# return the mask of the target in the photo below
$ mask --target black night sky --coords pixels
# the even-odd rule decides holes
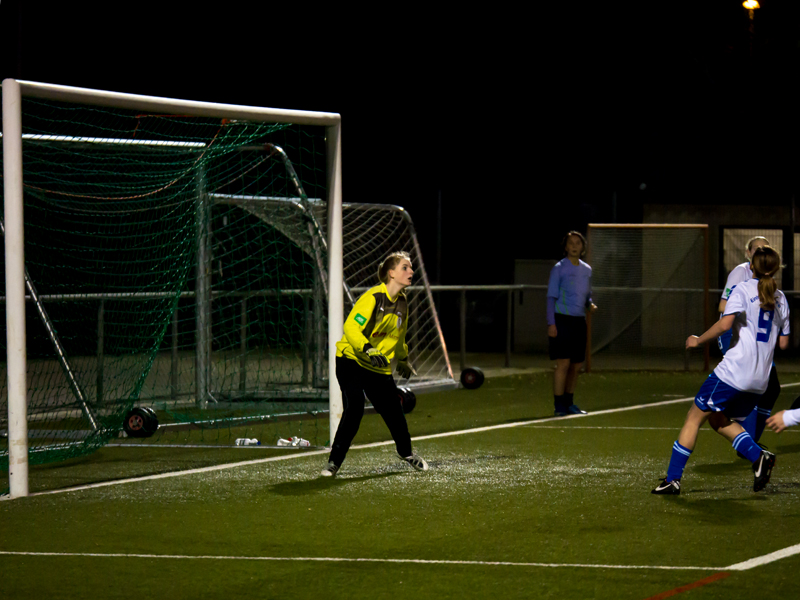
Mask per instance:
[[[587,222],[638,222],[643,203],[764,204],[788,204],[797,192],[797,84],[800,62],[800,2],[765,0],[756,12],[752,37],[747,12],[737,0],[680,4],[645,2],[633,9],[623,3],[587,8],[581,3],[455,5],[451,8],[409,4],[333,10],[297,3],[285,8],[232,1],[218,4],[162,3],[60,3],[4,0],[0,2],[0,76],[125,92],[218,102],[339,112],[343,120],[344,198],[349,202],[379,201],[405,206],[414,218],[430,273],[436,280],[437,206],[441,196],[442,284],[512,283],[515,258],[559,258],[558,242],[568,228],[584,229]]]

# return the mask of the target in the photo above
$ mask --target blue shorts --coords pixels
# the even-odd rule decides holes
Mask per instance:
[[[761,396],[757,394],[738,390],[723,382],[712,372],[702,385],[694,401],[695,405],[704,412],[722,412],[732,420],[745,418],[753,409]]]

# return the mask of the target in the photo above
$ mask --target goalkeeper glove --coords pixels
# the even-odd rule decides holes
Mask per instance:
[[[373,367],[380,368],[384,368],[389,366],[389,360],[377,349],[373,347],[368,342],[363,348],[364,353],[368,356]]]
[[[397,372],[405,379],[409,379],[412,375],[416,375],[416,372],[412,365],[408,361],[408,359],[404,359],[397,362]]]

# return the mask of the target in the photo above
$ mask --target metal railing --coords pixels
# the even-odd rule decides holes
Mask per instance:
[[[513,340],[515,324],[515,313],[514,309],[515,295],[527,291],[546,292],[548,285],[515,284],[511,285],[430,285],[431,293],[459,293],[459,319],[459,363],[461,372],[467,367],[467,292],[505,292],[507,297],[504,349],[504,367],[512,368]],[[132,301],[174,297],[172,293],[126,293],[122,294],[55,294],[38,296],[40,303],[51,302],[98,301],[97,324],[97,400],[101,400],[103,391],[104,325],[104,305],[107,300],[125,300]],[[308,303],[313,290],[294,289],[290,290],[253,292],[214,292],[212,296],[241,296],[241,321],[239,325],[241,336],[242,365],[238,384],[242,392],[246,386],[246,371],[245,367],[247,318],[247,299],[253,297],[279,295],[297,295],[302,297],[308,318]],[[171,386],[173,399],[177,394],[178,333],[177,311],[174,311],[171,326]],[[307,348],[303,354],[302,381],[304,385],[319,385],[321,377]],[[607,291],[628,292],[685,293],[703,293],[701,288],[609,288],[601,288]],[[784,291],[790,301],[800,297],[800,291]],[[714,307],[722,289],[710,289],[709,294],[714,299]],[[186,291],[179,294],[180,299],[195,298],[194,292]],[[424,286],[410,286],[409,291],[425,292]],[[361,293],[367,289],[354,288],[352,292]],[[26,295],[26,301],[33,302],[38,300]],[[0,304],[5,304],[5,297],[0,295]],[[306,318],[307,324],[313,320]],[[595,293],[601,290],[595,287]]]

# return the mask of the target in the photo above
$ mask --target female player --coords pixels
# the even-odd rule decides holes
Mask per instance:
[[[774,363],[770,372],[769,384],[766,390],[749,416],[741,424],[756,442],[760,440],[765,424],[780,393],[780,385]],[[750,238],[745,246],[745,257],[747,261],[735,267],[728,276],[718,309],[720,314],[724,314],[727,301],[733,289],[742,282],[754,277],[751,265],[751,260],[754,252],[757,248],[769,245],[769,241],[763,235]],[[721,334],[718,340],[718,346],[724,356],[730,346],[733,329]]]
[[[395,252],[387,257],[378,267],[378,277],[381,283],[369,290],[358,299],[344,324],[344,337],[337,343],[336,372],[343,399],[343,415],[336,433],[327,465],[321,472],[321,476],[334,477],[339,470],[358,430],[364,413],[365,394],[385,422],[393,438],[399,456],[417,470],[426,471],[429,467],[425,460],[413,453],[407,424],[394,380],[391,374],[390,360],[397,356],[397,370],[405,379],[416,373],[408,361],[408,349],[405,339],[408,323],[408,303],[403,290],[412,283],[413,271],[409,255],[404,252]]]
[[[686,349],[696,347],[733,328],[735,340],[721,362],[700,388],[673,449],[667,475],[651,493],[679,495],[682,473],[695,445],[698,431],[704,422],[708,421],[712,428],[732,443],[735,449],[753,463],[755,492],[767,486],[775,460],[774,454],[761,449],[738,422],[748,415],[767,388],[776,342],[782,350],[788,348],[789,322],[789,310],[784,294],[778,290],[774,276],[781,267],[780,253],[768,246],[755,249],[752,259],[752,267],[756,278],[737,284],[727,301],[723,317],[700,337],[690,336],[686,342]]]
[[[550,359],[556,361],[553,385],[555,415],[560,416],[568,414],[587,414],[574,403],[574,392],[580,367],[584,361],[587,341],[586,311],[595,312],[598,308],[592,303],[591,292],[591,267],[580,258],[586,255],[586,241],[583,235],[576,231],[569,231],[562,242],[565,257],[554,266],[550,274],[547,296],[547,317]]]

